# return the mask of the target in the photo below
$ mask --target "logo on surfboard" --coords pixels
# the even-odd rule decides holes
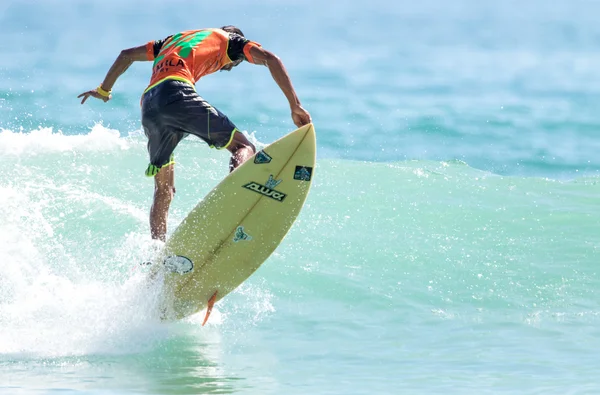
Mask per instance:
[[[254,162],[256,164],[266,164],[271,162],[272,158],[272,157],[262,150],[261,150],[255,155]]]
[[[283,180],[278,180],[274,179],[273,175],[270,175],[269,178],[265,184],[266,187],[270,189],[273,189],[277,187],[282,181]]]
[[[252,236],[251,236],[244,231],[244,227],[239,225],[236,229],[234,236],[233,241],[236,242],[244,240],[244,241],[248,241],[252,240]]]
[[[294,174],[294,178],[295,180],[306,181],[310,181],[312,176],[312,172],[313,168],[312,167],[304,166],[296,166]]]
[[[264,196],[266,196],[282,203],[287,195],[274,189],[276,187],[283,181],[274,179],[271,174],[265,185],[255,182],[251,182],[242,186],[245,188],[251,190]]]
[[[167,270],[173,273],[183,274],[191,272],[193,269],[193,262],[189,258],[182,256],[167,256],[164,261],[164,265]]]

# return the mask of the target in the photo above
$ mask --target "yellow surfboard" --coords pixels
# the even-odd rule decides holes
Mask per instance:
[[[161,310],[163,320],[181,319],[207,308],[205,323],[214,304],[236,288],[257,270],[279,245],[295,221],[306,200],[314,174],[316,151],[316,139],[314,125],[308,124],[290,133],[261,150],[222,180],[188,215],[168,239],[161,255],[152,267],[149,274],[153,279],[160,272],[164,280]]]

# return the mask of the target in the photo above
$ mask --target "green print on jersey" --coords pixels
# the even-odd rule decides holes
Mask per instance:
[[[188,57],[194,47],[196,46],[212,33],[212,31],[205,30],[207,31],[201,31],[182,37],[183,35],[180,33],[176,35],[172,38],[170,43],[163,47],[160,52],[162,53],[164,50],[174,46],[178,48],[177,52],[180,57],[184,58]],[[160,62],[164,57],[164,55],[160,55],[154,60],[154,65]]]

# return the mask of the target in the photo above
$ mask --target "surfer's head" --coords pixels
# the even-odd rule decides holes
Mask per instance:
[[[239,56],[241,57],[221,67],[220,71],[231,71],[233,67],[237,66],[243,62],[244,58],[243,56]],[[231,33],[239,35],[243,37],[244,37],[244,35],[242,31],[237,27],[233,25],[226,25],[221,27],[221,29],[229,33]]]
[[[244,37],[244,35],[242,31],[237,27],[233,25],[226,25],[221,27],[221,29],[225,31],[230,33],[234,33]]]

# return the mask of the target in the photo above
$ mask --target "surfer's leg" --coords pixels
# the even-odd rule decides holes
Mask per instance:
[[[175,81],[166,81],[153,88],[145,94],[142,103],[142,126],[148,139],[147,146],[150,162],[145,172],[146,176],[155,178],[154,194],[149,219],[152,239],[166,240],[168,211],[175,192],[174,183],[174,151],[178,144],[187,134],[178,128],[173,119],[177,119],[177,102],[181,100],[179,92],[182,83]]]
[[[154,176],[155,182],[153,201],[150,212],[150,225],[152,238],[165,241],[166,239],[168,212],[175,190],[174,187],[174,166],[172,163],[161,168],[159,172]]]
[[[226,147],[232,154],[230,161],[230,167],[229,165],[230,172],[232,171],[244,162],[255,154],[256,150],[254,145],[247,139],[245,135],[236,130],[235,130],[232,138],[230,142]]]
[[[148,150],[150,158],[150,163],[146,170],[146,175],[155,177],[155,184],[153,202],[150,212],[150,218],[151,238],[165,241],[167,226],[167,220],[169,207],[175,191],[174,184],[174,156],[173,152],[178,143],[185,137],[184,133],[170,131],[169,129],[162,128],[160,133],[151,133],[151,129],[144,126],[148,138]]]
[[[143,126],[148,139],[147,145],[150,161],[145,173],[147,176],[155,178],[155,183],[153,201],[150,211],[150,220],[151,238],[164,241],[167,229],[167,220],[169,207],[175,191],[174,184],[174,164],[175,164],[173,151],[185,134],[148,122],[147,118],[143,118]]]

